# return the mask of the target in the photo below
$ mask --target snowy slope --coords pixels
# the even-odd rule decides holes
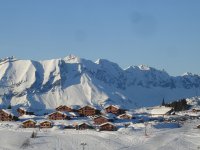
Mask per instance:
[[[189,121],[184,123],[184,125],[180,128],[174,127],[172,123],[159,124],[159,126],[153,123],[149,123],[147,127],[147,136],[144,135],[144,124],[134,124],[133,128],[121,128],[119,131],[111,132],[106,131],[98,132],[94,130],[85,130],[79,131],[71,129],[66,129],[64,130],[56,128],[48,129],[41,129],[40,131],[37,129],[28,129],[18,128],[19,125],[9,123],[9,125],[5,123],[0,125],[0,150],[21,150],[19,149],[35,150],[43,149],[44,150],[79,150],[83,149],[80,143],[86,143],[85,150],[103,150],[101,149],[109,150],[135,150],[133,149],[142,150],[196,150],[200,148],[200,142],[199,144],[200,136],[200,130],[195,128],[200,122],[199,120]],[[33,131],[37,132],[37,138],[34,139],[30,138]]]
[[[0,99],[1,107],[6,107],[10,104],[13,106],[18,106],[22,105],[31,107],[33,109],[49,109],[54,108],[62,104],[73,105],[105,105],[111,103],[120,105],[127,108],[156,105],[160,104],[164,97],[166,101],[199,95],[200,85],[200,76],[189,73],[175,77],[171,76],[164,71],[143,65],[139,66],[132,66],[126,69],[120,68],[117,64],[104,59],[100,59],[95,62],[70,55],[62,59],[55,59],[42,61],[24,60],[20,60],[13,58],[0,59]]]

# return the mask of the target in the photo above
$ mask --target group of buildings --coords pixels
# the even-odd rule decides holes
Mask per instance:
[[[74,128],[78,130],[90,129],[94,129],[111,131],[115,131],[117,128],[113,122],[116,118],[121,119],[132,119],[135,117],[131,114],[127,113],[127,111],[123,109],[122,110],[119,106],[113,105],[109,105],[103,108],[104,109],[99,109],[95,107],[89,105],[82,107],[76,107],[76,108],[64,105],[62,105],[58,107],[51,113],[47,114],[45,120],[42,120],[36,121],[32,119],[28,119],[23,121],[21,125],[25,128],[37,128],[35,127],[44,128],[50,128],[54,126],[54,121],[57,120],[70,120],[76,118],[87,117],[91,118],[93,123],[89,124],[88,122],[74,123],[74,124],[70,126],[66,126],[65,128]],[[12,114],[12,111],[7,110],[3,109],[0,110],[0,121],[17,121],[19,116],[28,115],[32,115],[35,113],[33,112],[28,111],[24,108],[20,107],[17,109],[18,117]]]

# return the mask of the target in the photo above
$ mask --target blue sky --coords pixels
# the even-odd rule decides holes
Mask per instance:
[[[180,75],[187,71],[200,74],[200,65],[199,60],[200,52],[199,48],[200,42],[200,0],[194,0],[142,0],[64,0],[42,0],[38,1],[32,0],[0,0],[0,57],[2,58],[13,55],[21,59],[30,59],[39,60],[64,57],[70,54],[73,54],[83,58],[94,60],[101,58],[108,59],[117,63],[123,68],[133,65],[145,64],[160,69],[165,69],[170,75]]]

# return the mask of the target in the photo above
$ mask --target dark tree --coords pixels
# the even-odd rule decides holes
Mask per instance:
[[[165,105],[165,106],[170,107],[171,107],[175,110],[173,111],[181,111],[186,110],[190,107],[187,103],[186,99],[181,99],[177,101],[176,101],[166,104]]]
[[[163,97],[162,106],[165,106],[165,101]]]
[[[9,104],[7,108],[7,109],[11,109],[12,108],[10,104]]]
[[[19,121],[19,118],[15,116],[13,116],[13,120],[15,121]]]

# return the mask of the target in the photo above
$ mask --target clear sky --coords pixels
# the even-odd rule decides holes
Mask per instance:
[[[170,75],[180,75],[187,71],[200,74],[200,64],[199,60],[200,56],[200,0],[124,0],[0,0],[0,57],[2,58],[13,55],[21,59],[30,59],[39,60],[55,58],[62,58],[70,54],[73,54],[83,58],[89,59],[94,61],[99,58],[103,58],[108,59],[117,63],[123,68],[133,65],[145,64],[160,69],[165,69]]]

